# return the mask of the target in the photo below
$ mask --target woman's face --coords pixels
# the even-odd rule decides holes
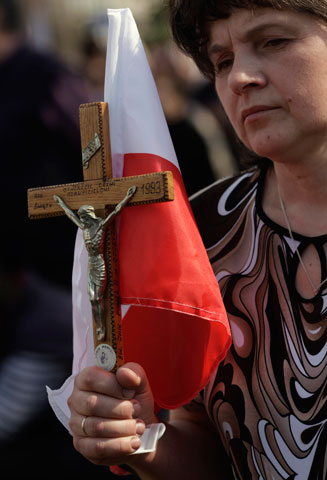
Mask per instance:
[[[323,24],[317,17],[292,11],[279,11],[263,7],[253,12],[243,9],[236,9],[229,18],[212,23],[210,29],[209,55],[216,69],[216,89],[225,110],[236,132],[245,145],[259,155],[280,161],[286,158],[292,161],[315,155],[326,158],[327,150],[327,25]]]

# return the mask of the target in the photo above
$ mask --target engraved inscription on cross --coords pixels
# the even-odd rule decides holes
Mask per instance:
[[[171,172],[159,172],[146,175],[113,179],[110,148],[108,104],[103,102],[80,105],[80,119],[83,172],[84,182],[28,189],[28,212],[30,218],[35,219],[66,214],[83,232],[85,245],[88,252],[88,293],[92,307],[95,355],[97,364],[107,369],[116,369],[124,363],[119,290],[119,270],[114,219],[125,206],[141,205],[173,200],[174,196],[173,178]]]

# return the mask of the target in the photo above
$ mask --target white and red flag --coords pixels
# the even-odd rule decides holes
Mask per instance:
[[[158,406],[166,408],[175,408],[189,401],[204,387],[213,371],[224,357],[230,345],[231,339],[227,318],[218,286],[191,211],[176,157],[155,84],[135,22],[129,9],[110,10],[108,14],[109,21],[105,93],[104,99],[109,105],[111,147],[114,177],[129,176],[169,170],[173,172],[175,195],[175,201],[165,203],[125,208],[120,216],[119,227],[119,244],[120,288],[123,318],[122,322],[125,360],[138,362],[145,368]],[[64,402],[71,390],[73,376],[84,367],[94,364],[93,337],[90,303],[87,294],[87,255],[80,232],[76,244],[73,279],[74,328],[74,355],[73,374],[59,391],[50,393],[50,401],[58,416],[66,423],[64,416],[70,415]]]

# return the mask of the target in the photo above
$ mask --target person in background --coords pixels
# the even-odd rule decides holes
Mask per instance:
[[[232,330],[233,345],[208,384],[193,402],[172,412],[166,431],[153,453],[130,455],[140,447],[140,435],[148,423],[158,422],[153,410],[153,399],[146,375],[141,365],[130,363],[120,368],[116,374],[89,367],[76,377],[74,390],[69,402],[75,448],[91,461],[102,465],[129,464],[142,479],[272,479],[324,479],[327,471],[327,424],[326,401],[327,377],[327,255],[327,0],[170,0],[171,23],[175,39],[184,51],[192,57],[205,75],[213,82],[224,109],[242,143],[255,154],[255,162],[247,171],[215,183],[191,199],[198,225],[220,287]]]
[[[172,139],[188,194],[191,195],[218,179],[234,174],[242,168],[238,145],[230,131],[231,127],[226,115],[222,113],[222,108],[213,86],[197,69],[193,62],[183,54],[171,40],[165,42],[149,44],[151,69],[154,76]],[[197,167],[201,158],[201,170]]]

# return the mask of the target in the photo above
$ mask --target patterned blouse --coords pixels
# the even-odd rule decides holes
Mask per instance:
[[[313,298],[303,298],[294,287],[299,261],[288,231],[268,218],[263,211],[261,201],[265,170],[254,169],[216,183],[192,198],[192,207],[222,293],[232,331],[233,345],[200,397],[219,433],[230,459],[235,479],[295,479],[300,480],[327,479],[327,283],[323,285]],[[301,253],[309,246],[316,248],[321,262],[321,277],[326,279],[326,255],[327,235],[311,238],[294,233],[294,239]]]

